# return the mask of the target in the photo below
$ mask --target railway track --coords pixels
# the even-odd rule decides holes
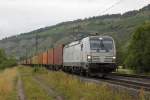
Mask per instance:
[[[105,78],[97,77],[82,77],[82,78],[87,80],[85,81],[92,81],[97,83],[98,81],[102,82],[106,82],[111,84],[114,85],[122,86],[128,89],[134,90],[138,92],[139,91],[142,89],[143,90],[146,92],[150,93],[150,78],[147,76],[130,75],[126,74],[118,74],[110,73],[112,74],[108,74]],[[82,76],[77,76],[80,77]]]
[[[150,93],[150,78],[149,76],[139,75],[135,75],[121,74],[115,73],[112,73],[108,74],[105,78],[97,77],[98,76],[94,77],[87,77],[74,74],[76,76],[81,79],[88,81],[92,81],[98,83],[98,81],[101,82],[105,82],[116,85],[123,86],[130,89],[134,89],[134,90],[138,91],[142,89],[145,91]],[[71,73],[66,73],[69,74],[73,74]]]
[[[82,81],[91,82],[98,84],[103,84],[103,83],[111,87],[111,88],[115,91],[113,92],[122,90],[124,91],[128,91],[129,94],[135,98],[137,98],[134,100],[138,100],[139,98],[140,93],[142,93],[144,95],[145,99],[146,100],[150,100],[150,83],[147,82],[134,80],[134,78],[131,82],[131,79],[125,79],[127,78],[123,79],[117,78],[109,76],[105,77],[107,78],[93,77],[87,77],[76,75],[74,76],[78,78]]]
[[[125,86],[129,88],[138,89],[136,90],[142,89],[146,91],[150,92],[150,77],[148,76],[134,75],[122,74],[113,73],[109,74],[106,78],[106,82],[107,81],[111,83],[120,85]]]
[[[128,88],[130,88],[134,89],[139,90],[143,89],[145,91],[150,92],[150,80],[148,79],[139,78],[135,77],[120,76],[109,76],[109,75],[105,78],[107,79],[103,81],[106,81],[110,83],[119,85],[124,86]]]
[[[143,75],[131,74],[127,74],[115,73],[111,73],[108,75],[118,76],[129,77],[136,78],[149,79],[150,81],[150,76]]]

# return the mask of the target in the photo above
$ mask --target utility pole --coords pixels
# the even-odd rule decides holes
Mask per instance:
[[[26,52],[25,56],[26,55],[25,59],[26,57],[26,64],[27,62],[28,57],[27,52],[27,47],[25,52]]]
[[[35,42],[36,50],[36,54],[35,55],[39,54],[38,53],[38,34],[36,32]]]
[[[35,42],[36,51],[35,56],[39,55],[38,54],[38,33],[36,33]],[[35,73],[36,71],[38,69],[35,69]],[[36,65],[39,66],[39,64]]]
[[[75,27],[73,27],[73,35],[75,32]]]

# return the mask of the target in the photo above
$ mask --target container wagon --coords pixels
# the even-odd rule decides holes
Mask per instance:
[[[54,49],[52,48],[48,50],[48,66],[45,66],[50,69],[54,69]]]
[[[48,52],[47,51],[43,53],[42,54],[43,57],[42,58],[42,65],[47,66],[48,64]]]
[[[39,54],[38,55],[38,62],[39,66],[42,66],[43,62],[43,54],[41,53]]]
[[[54,58],[53,56],[54,64],[54,69],[57,70],[61,69],[63,64],[63,47],[65,46],[62,45],[57,46],[59,47],[54,48]]]
[[[37,65],[38,63],[38,56],[33,56],[31,59],[32,63],[30,64],[34,65]]]

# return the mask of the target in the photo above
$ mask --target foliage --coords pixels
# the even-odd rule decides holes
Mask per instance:
[[[15,59],[12,57],[10,57],[8,58],[3,50],[0,49],[0,69],[3,69],[7,67],[11,67],[16,65],[17,64]]]
[[[133,34],[132,39],[130,42],[130,44],[128,48],[128,52],[127,57],[125,61],[126,66],[130,66],[130,68],[134,69],[138,72],[149,72],[150,70],[150,22],[148,22],[146,23],[137,29],[135,33]]]
[[[17,78],[17,68],[15,67],[13,68],[6,69],[3,71],[1,71],[0,76],[0,100],[16,100],[17,98],[16,82]]]

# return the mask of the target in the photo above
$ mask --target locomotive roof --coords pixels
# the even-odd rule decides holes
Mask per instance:
[[[81,39],[74,41],[71,42],[65,45],[67,47],[75,45],[80,44],[81,40],[84,39],[83,37],[82,39]],[[93,38],[96,37],[94,38],[98,37],[107,38],[114,39],[110,36],[104,36],[96,35],[98,36],[94,35],[93,36],[89,36],[85,37],[86,38]]]
[[[98,35],[100,36],[88,36],[91,37],[98,37],[107,38],[111,38],[112,40],[112,37],[110,36],[105,35],[107,36],[102,36]]]

